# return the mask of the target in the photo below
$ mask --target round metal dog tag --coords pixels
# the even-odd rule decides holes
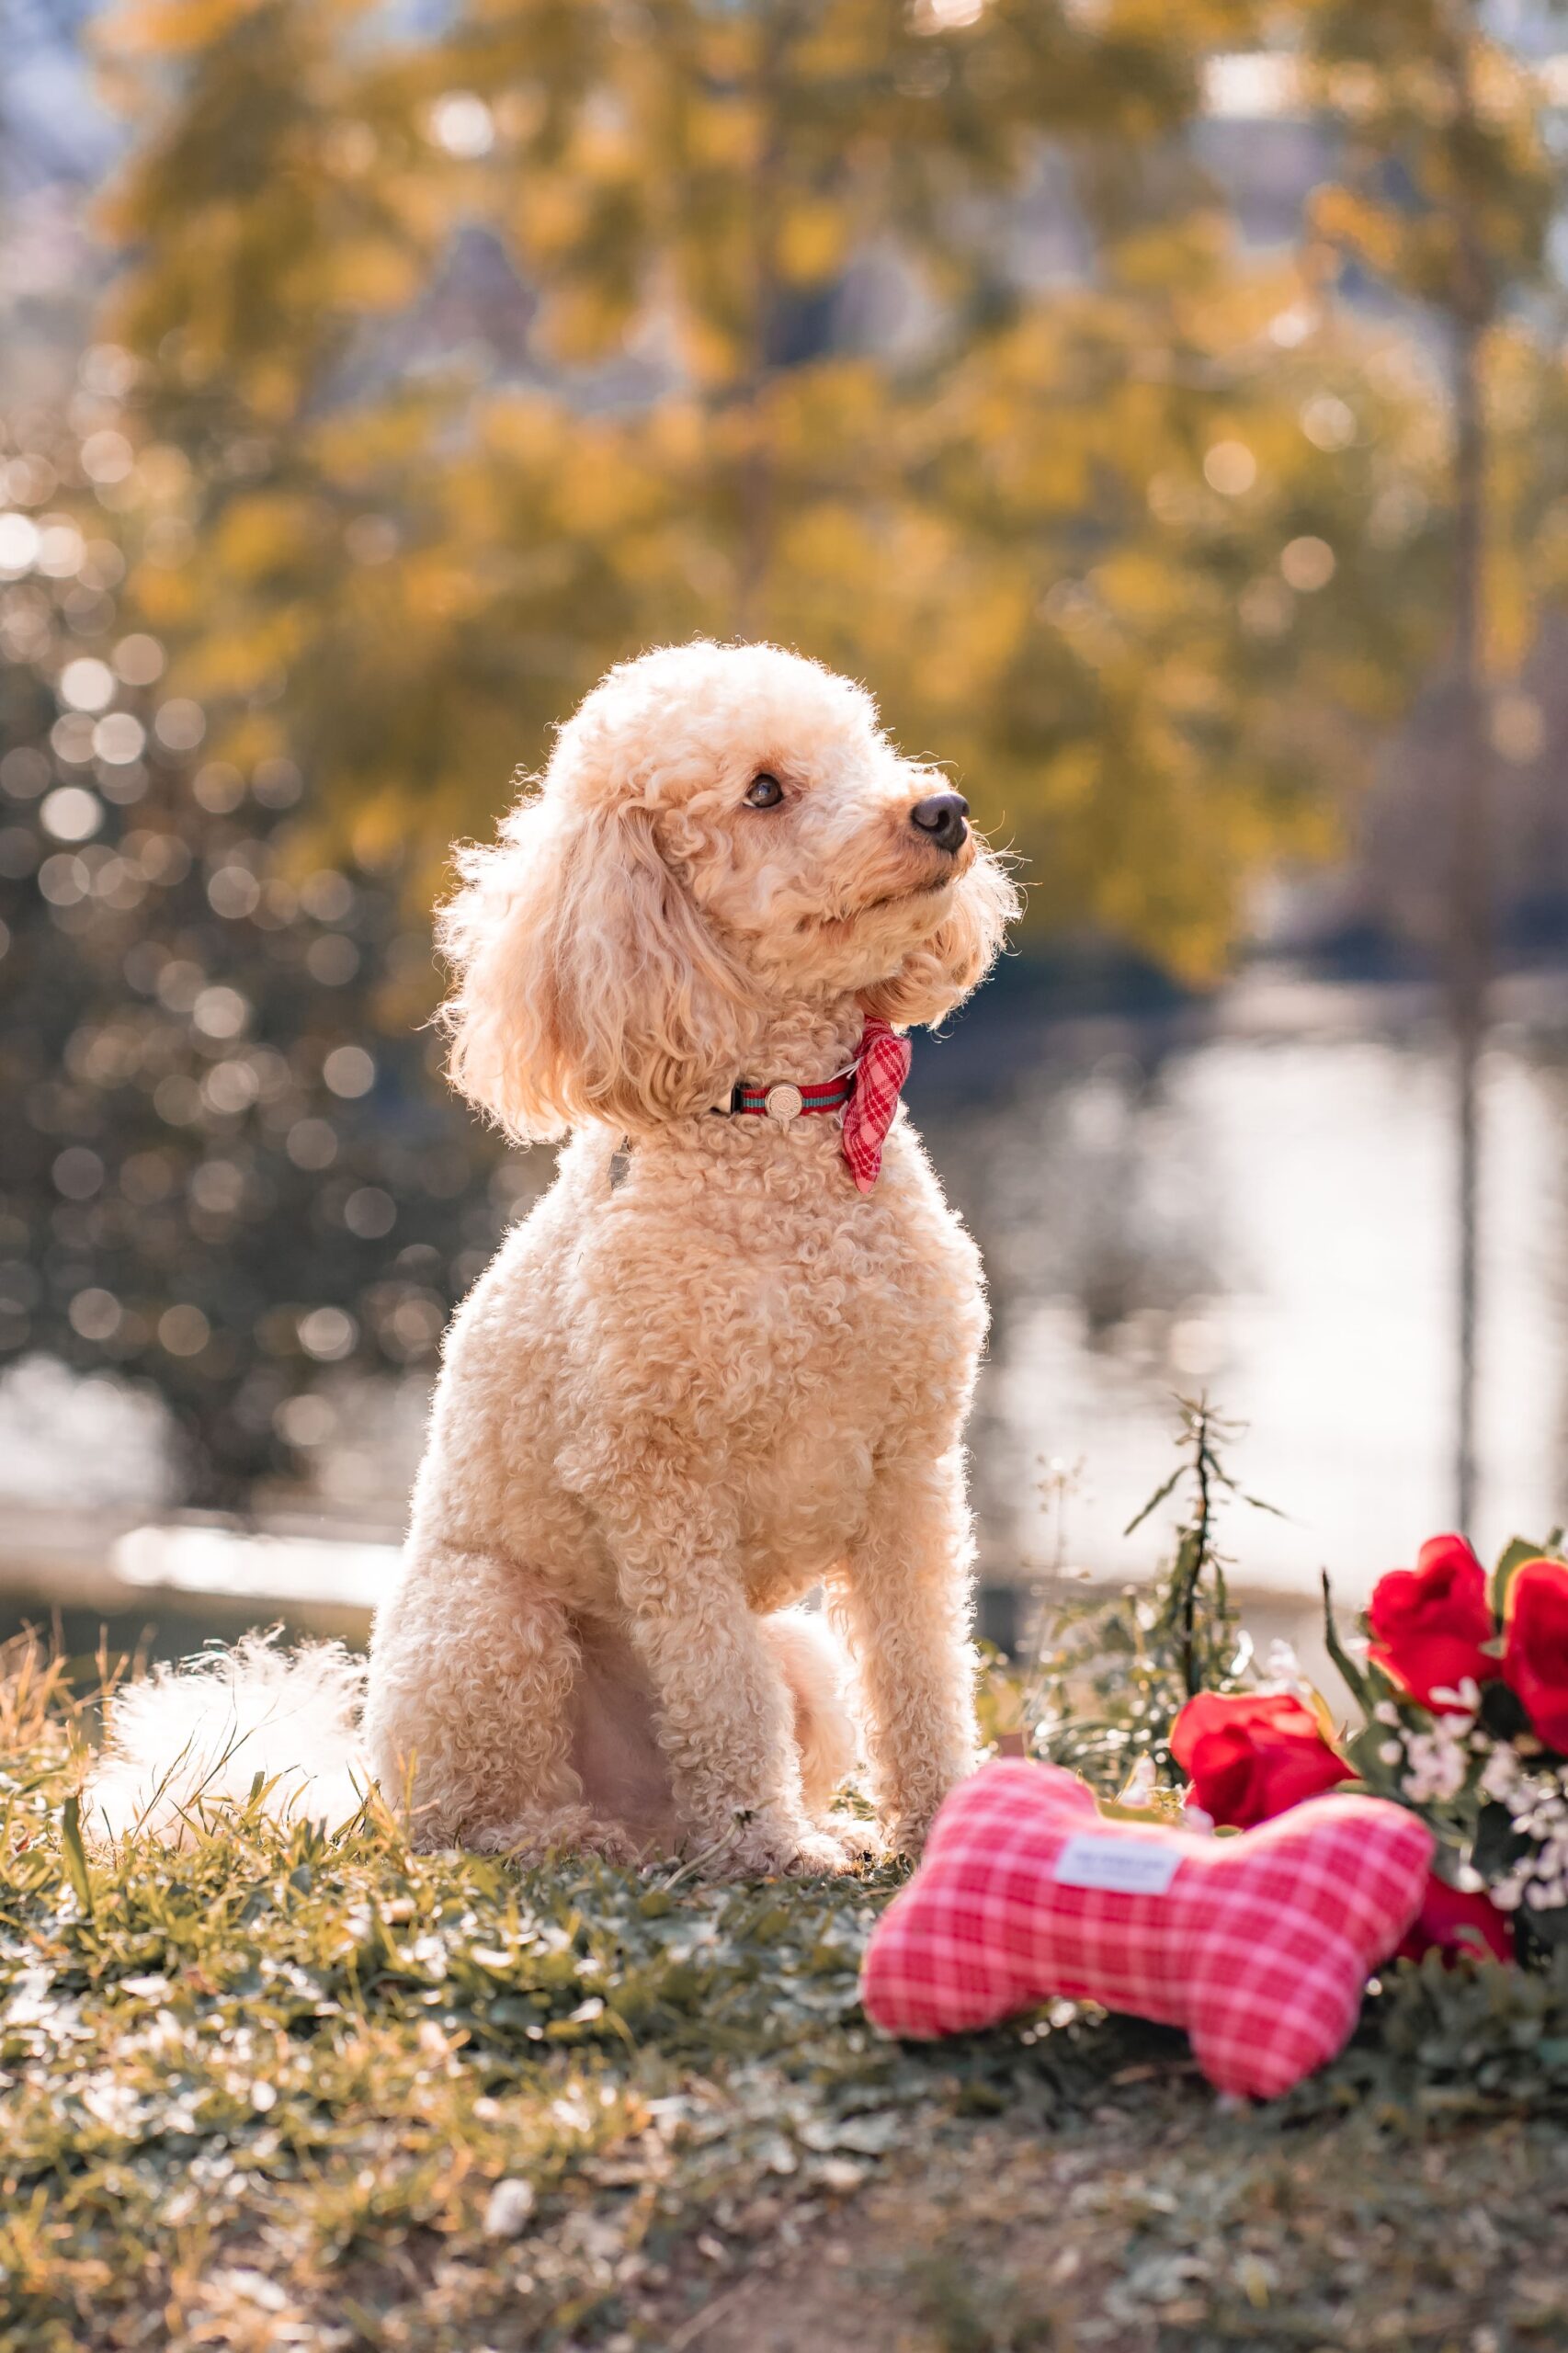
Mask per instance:
[[[782,1125],[790,1123],[801,1115],[803,1100],[801,1090],[790,1083],[778,1083],[768,1088],[765,1098],[766,1111],[769,1119]]]

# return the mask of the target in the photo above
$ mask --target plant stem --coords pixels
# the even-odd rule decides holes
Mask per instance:
[[[1198,1494],[1197,1518],[1183,1536],[1181,1550],[1186,1558],[1181,1624],[1181,1657],[1184,1686],[1188,1698],[1196,1695],[1200,1683],[1196,1654],[1198,1597],[1203,1571],[1211,1554],[1212,1497],[1210,1481],[1213,1463],[1210,1439],[1210,1412],[1205,1399],[1196,1407],[1189,1425]]]

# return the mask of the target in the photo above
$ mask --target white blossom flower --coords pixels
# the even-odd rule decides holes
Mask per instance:
[[[1309,1688],[1294,1645],[1287,1640],[1276,1637],[1269,1644],[1266,1664],[1267,1677],[1270,1683],[1281,1688],[1300,1693]]]
[[[1403,1784],[1405,1795],[1416,1805],[1450,1801],[1462,1789],[1468,1770],[1468,1758],[1464,1747],[1449,1728],[1446,1720],[1437,1720],[1429,1733],[1410,1733],[1405,1745],[1409,1769]]]

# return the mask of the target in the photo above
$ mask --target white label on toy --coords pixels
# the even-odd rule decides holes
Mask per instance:
[[[1146,1895],[1161,1895],[1167,1892],[1183,1859],[1170,1843],[1087,1833],[1070,1836],[1060,1850],[1052,1878],[1062,1885]]]

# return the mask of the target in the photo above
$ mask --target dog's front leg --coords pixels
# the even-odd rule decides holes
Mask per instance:
[[[653,1686],[658,1739],[669,1762],[676,1805],[689,1845],[739,1873],[830,1871],[845,1868],[843,1847],[815,1830],[804,1809],[790,1697],[775,1656],[746,1601],[733,1533],[710,1485],[665,1477],[653,1486],[640,1481],[630,1511],[611,1531],[631,1637]]]
[[[878,1469],[863,1529],[842,1565],[826,1580],[827,1605],[856,1662],[874,1793],[891,1847],[917,1855],[935,1812],[950,1789],[972,1769],[977,1757],[973,1652],[970,1638],[972,1545],[960,1449],[940,1457],[900,1455]]]

